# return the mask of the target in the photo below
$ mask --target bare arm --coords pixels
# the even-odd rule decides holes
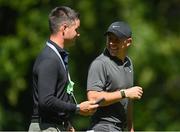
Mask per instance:
[[[118,91],[110,92],[103,91],[97,92],[99,91],[88,91],[87,96],[89,101],[90,100],[96,100],[100,98],[104,98],[105,100],[103,104],[101,105],[103,106],[107,106],[114,103],[119,102],[122,98],[122,96],[119,90]],[[140,99],[142,95],[143,92],[141,87],[137,86],[135,86],[124,90],[125,92],[126,97],[132,99]]]
[[[100,91],[102,92],[94,91],[88,91],[87,96],[89,101],[90,100],[96,100],[100,98],[104,98],[106,100],[100,105],[105,106],[107,106],[114,103],[120,101],[118,100],[122,99],[120,92],[121,91],[110,92]]]

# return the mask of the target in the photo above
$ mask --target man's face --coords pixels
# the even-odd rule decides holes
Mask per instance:
[[[72,41],[77,37],[81,35],[78,33],[78,29],[80,26],[80,21],[81,20],[77,19],[76,20],[72,22],[69,26],[67,26],[64,32],[64,39],[68,41]]]
[[[107,47],[109,51],[112,56],[118,56],[118,55],[121,51],[123,48],[126,48],[124,47],[125,43],[125,39],[120,39],[115,35],[112,33],[108,33],[107,38]]]

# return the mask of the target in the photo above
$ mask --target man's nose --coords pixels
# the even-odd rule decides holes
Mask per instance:
[[[110,45],[113,45],[112,41],[111,43],[110,41]]]
[[[113,46],[117,46],[117,43],[110,42],[109,44]]]

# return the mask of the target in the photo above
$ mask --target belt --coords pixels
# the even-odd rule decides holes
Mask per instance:
[[[95,122],[94,124],[98,123],[99,124],[112,124],[123,129],[125,128],[125,124],[117,122],[113,122],[107,121],[102,120],[102,121]]]

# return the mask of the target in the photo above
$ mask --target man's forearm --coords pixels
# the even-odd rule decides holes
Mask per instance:
[[[106,106],[112,104],[116,102],[118,102],[122,99],[126,97],[130,99],[140,99],[143,93],[142,88],[138,86],[135,86],[130,88],[118,90],[113,92],[99,91],[101,92],[95,91],[88,91],[87,95],[89,100],[96,100],[100,98],[104,98],[105,100],[103,104],[102,105],[102,106]]]
[[[88,91],[87,96],[88,96],[88,100],[96,100],[100,98],[104,98],[105,100],[102,104],[102,106],[106,106],[114,103],[119,102],[120,98],[121,100],[122,98],[120,91],[109,92],[101,91],[102,92],[94,91]]]

